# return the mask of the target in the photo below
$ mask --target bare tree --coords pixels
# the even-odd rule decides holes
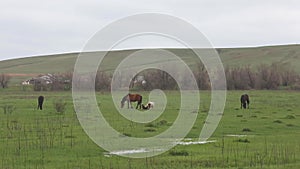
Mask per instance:
[[[10,81],[11,77],[7,74],[2,73],[0,76],[0,84],[2,88],[7,88],[8,86],[8,82]]]
[[[102,90],[107,91],[109,91],[111,88],[112,75],[108,73],[102,71],[98,71],[96,75],[95,84],[95,89],[98,91]]]

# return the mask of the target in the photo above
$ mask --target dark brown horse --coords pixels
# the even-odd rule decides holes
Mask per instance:
[[[142,97],[141,95],[137,94],[129,94],[131,93],[127,94],[126,97],[125,95],[121,101],[121,108],[125,107],[124,106],[124,104],[127,100],[128,109],[129,107],[129,103],[131,107],[132,108],[133,108],[131,102],[135,102],[137,101],[136,109],[138,109],[138,106],[140,110],[141,109]]]
[[[244,109],[248,108],[249,110],[250,99],[249,101],[249,96],[247,94],[243,94],[245,95],[242,95],[240,99],[241,103],[241,109],[244,108]]]

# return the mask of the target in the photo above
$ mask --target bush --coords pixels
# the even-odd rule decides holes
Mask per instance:
[[[168,152],[170,153],[169,154],[172,156],[187,156],[190,154],[185,150],[178,151],[174,150],[172,150]]]
[[[282,123],[282,121],[280,120],[276,120],[272,122],[276,123]]]
[[[62,99],[59,99],[55,100],[53,104],[55,109],[57,113],[59,113],[63,114],[64,113],[66,109],[66,105],[67,103]]]
[[[284,118],[287,119],[295,119],[295,116],[292,115],[288,115]]]
[[[241,131],[246,132],[251,132],[252,130],[248,128],[245,128]]]
[[[294,90],[300,90],[300,84],[295,84],[291,86],[291,89]]]
[[[251,142],[246,138],[247,139],[241,139],[241,138],[237,140],[234,141],[236,142],[249,143]]]
[[[160,126],[165,125],[168,123],[166,120],[162,120],[158,122],[158,125],[162,125]]]
[[[16,109],[14,105],[8,105],[6,104],[2,106],[2,107],[4,114],[12,114],[12,112]]]
[[[146,127],[155,127],[157,126],[152,123],[149,123],[144,126]]]
[[[153,128],[148,128],[143,131],[148,132],[155,132],[157,130]]]
[[[133,136],[129,133],[123,133],[124,136],[130,137]]]

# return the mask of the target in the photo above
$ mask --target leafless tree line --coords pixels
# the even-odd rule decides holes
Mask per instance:
[[[264,89],[268,90],[285,89],[300,90],[300,75],[292,69],[283,66],[277,63],[270,64],[272,65],[262,64],[254,68],[249,66],[239,67],[225,68],[225,72],[227,87],[228,90],[246,90],[253,89],[260,90]],[[166,72],[156,69],[151,70],[147,70],[139,73],[137,76],[142,76],[146,82],[144,85],[140,82],[134,83],[135,79],[132,80],[129,86],[133,91],[134,89],[141,90],[150,90],[158,88],[164,90],[171,90],[178,89],[177,83],[172,76]],[[193,74],[197,82],[198,88],[201,90],[207,90],[211,89],[211,84],[209,76],[204,66],[199,64],[194,70]],[[111,74],[103,72],[99,72],[96,77],[96,90],[109,90],[111,82],[112,76]],[[183,77],[184,86],[189,86],[189,81],[184,81],[185,77],[189,76],[188,72],[187,72],[177,74]],[[130,78],[123,74],[122,78]],[[122,83],[122,79],[119,79],[119,83]]]
[[[281,64],[274,63],[270,65],[262,64],[255,69],[249,67],[251,66],[231,68],[226,68],[225,72],[227,81],[227,88],[230,90],[235,90],[256,89],[276,89],[283,88],[300,90],[300,78],[299,74],[294,71],[295,70],[284,68]]]
[[[300,90],[300,75],[296,72],[277,63],[274,63],[270,65],[262,64],[255,68],[249,66],[225,68],[226,81],[228,90],[269,89],[287,89]],[[169,73],[156,69],[148,69],[139,73],[133,78],[128,76],[126,73],[118,72],[120,78],[116,80],[114,85],[121,86],[128,86],[132,90],[150,90],[154,89],[171,90],[175,90],[179,88],[175,79]],[[77,77],[76,79],[75,85],[82,85],[81,87],[91,88],[95,87],[89,83],[94,82],[96,91],[110,91],[113,74],[111,72],[99,71],[95,74],[90,74],[88,73]],[[36,91],[47,90],[51,91],[70,90],[72,86],[72,81],[73,73],[71,72],[54,74],[51,84],[46,84],[42,82],[38,82],[33,85],[33,89]],[[204,65],[198,64],[193,70],[193,76],[195,77],[199,90],[207,90],[211,89],[211,84],[210,79]],[[189,88],[189,81],[185,79],[191,74],[188,72],[181,72],[176,75],[184,84],[182,85]],[[2,73],[0,76],[0,84],[2,88],[7,88],[11,76]],[[138,76],[142,77],[143,81],[138,81],[136,80]],[[132,79],[128,85],[123,83],[128,83],[128,79]]]

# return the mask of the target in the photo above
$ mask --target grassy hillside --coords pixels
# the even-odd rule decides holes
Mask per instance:
[[[254,68],[258,65],[263,63],[268,64],[275,62],[281,63],[287,67],[291,67],[300,74],[300,45],[285,45],[283,46],[268,46],[264,47],[242,48],[229,48],[217,49],[218,52],[224,65],[232,67],[239,66],[243,66],[248,65]],[[28,78],[33,75],[27,75],[29,74],[52,73],[72,71],[78,55],[78,53],[70,53],[66,54],[48,55],[45,56],[31,57],[1,61],[0,64],[0,73],[9,73],[15,76],[14,81]],[[109,52],[108,57],[105,58],[105,62],[104,67],[105,70],[110,70],[123,58],[138,50],[124,50],[122,51],[117,51]],[[168,49],[177,55],[183,58],[188,58],[188,56],[193,55],[193,51],[186,49]],[[188,64],[194,64],[193,60],[189,59],[191,60],[187,60]]]
[[[248,65],[255,66],[263,63],[265,64],[269,64],[275,62],[277,62],[283,64],[287,66],[292,66],[296,71],[300,73],[300,45],[288,45],[284,46],[271,46],[265,47],[249,48],[227,49],[221,49],[220,51],[220,55],[222,60],[225,65],[229,66]]]

